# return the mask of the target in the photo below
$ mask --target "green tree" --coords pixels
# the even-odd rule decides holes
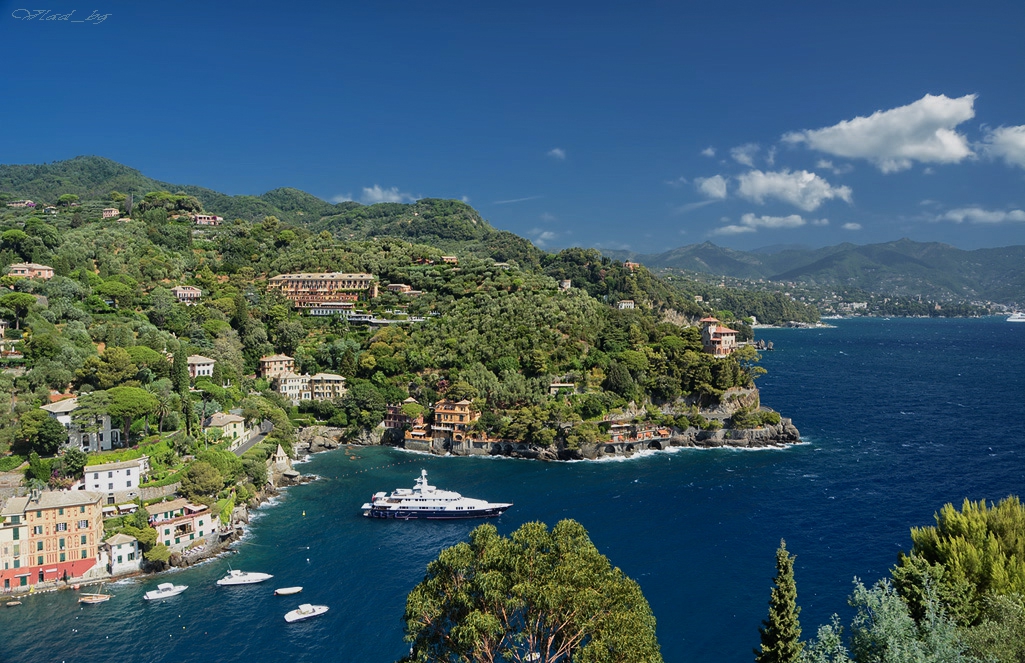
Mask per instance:
[[[57,203],[63,207],[67,207],[74,203],[79,202],[79,196],[74,194],[64,194],[59,197]]]
[[[129,444],[131,424],[137,418],[154,412],[157,407],[157,399],[151,394],[142,388],[122,386],[106,390],[110,400],[108,412],[111,417],[120,417],[123,422],[123,444]]]
[[[16,329],[20,329],[20,322],[36,303],[35,297],[27,293],[15,292],[0,296],[0,307],[8,309],[15,314]]]
[[[38,408],[23,413],[19,418],[17,429],[15,433],[15,450],[23,455],[29,452],[35,452],[42,456],[53,456],[68,440],[68,434],[64,427],[46,411]]]
[[[800,640],[801,630],[798,618],[801,609],[796,604],[797,590],[793,572],[793,562],[795,557],[786,551],[785,541],[781,539],[776,555],[776,575],[773,580],[774,584],[770,597],[768,618],[763,621],[763,627],[759,628],[761,640],[761,650],[754,650],[756,663],[796,663],[800,661],[803,644]]]
[[[525,523],[508,538],[499,536],[494,525],[484,524],[471,532],[469,541],[446,549],[428,566],[426,578],[409,593],[404,620],[411,653],[404,661],[461,661],[536,660],[556,663],[580,661],[631,663],[635,662],[656,663],[663,661],[655,635],[655,619],[639,587],[597,551],[581,524],[564,519],[550,531],[543,523]]]
[[[191,499],[198,499],[214,495],[224,487],[225,481],[220,472],[210,463],[203,461],[195,461],[183,474],[181,484],[183,492]]]

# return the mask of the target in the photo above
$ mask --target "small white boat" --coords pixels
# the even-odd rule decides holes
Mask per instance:
[[[281,596],[299,594],[304,588],[300,586],[295,586],[293,587],[288,587],[276,589],[274,592],[274,595]]]
[[[216,582],[217,585],[222,586],[242,585],[263,582],[273,577],[273,575],[264,573],[254,572],[247,572],[230,569],[228,575]]]
[[[175,585],[171,583],[159,583],[156,590],[152,590],[145,593],[143,598],[147,600],[159,600],[175,596],[185,591],[189,587],[185,585]]]
[[[112,595],[108,594],[84,593],[79,597],[79,603],[88,604],[96,604],[105,602],[111,599]]]
[[[329,610],[329,606],[305,604],[301,604],[298,608],[285,614],[285,621],[289,623],[307,619],[325,613]]]
[[[22,605],[22,601],[12,600],[14,601],[9,601],[5,603],[6,608],[7,607],[14,607]]]

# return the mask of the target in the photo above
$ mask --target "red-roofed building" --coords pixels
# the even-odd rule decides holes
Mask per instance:
[[[729,356],[737,347],[737,336],[738,332],[722,325],[719,320],[713,317],[707,317],[700,320],[702,327],[703,350],[717,358]]]

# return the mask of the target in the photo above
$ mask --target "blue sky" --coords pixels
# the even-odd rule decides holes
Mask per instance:
[[[21,0],[0,3],[0,163],[42,163],[91,153],[117,160],[157,179],[247,195],[291,185],[328,200],[407,201],[422,197],[464,198],[492,223],[550,249],[579,245],[653,252],[705,241],[740,249],[786,244],[818,246],[909,238],[975,248],[1025,243],[1025,3],[807,2],[511,3],[377,0],[361,3],[153,2],[54,0],[42,16]]]

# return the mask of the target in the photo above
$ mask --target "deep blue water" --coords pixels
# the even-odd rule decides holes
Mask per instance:
[[[886,575],[899,550],[908,548],[910,526],[928,524],[944,502],[999,498],[1024,491],[1025,326],[990,320],[842,320],[834,330],[759,330],[758,337],[773,341],[777,350],[762,354],[768,374],[759,380],[763,402],[793,419],[808,443],[785,450],[679,450],[608,462],[547,463],[487,458],[439,458],[380,448],[321,454],[300,468],[324,479],[291,489],[278,503],[262,508],[238,554],[173,574],[175,582],[191,586],[185,594],[161,604],[146,603],[140,596],[166,577],[127,581],[110,586],[116,597],[104,605],[79,607],[73,591],[27,597],[22,607],[0,611],[0,662],[157,662],[394,661],[404,653],[401,625],[405,597],[440,549],[464,539],[475,523],[373,522],[359,516],[359,506],[375,491],[411,486],[421,467],[428,469],[433,484],[476,497],[516,504],[495,523],[503,534],[530,520],[578,519],[588,530],[598,548],[641,585],[658,620],[658,635],[666,661],[749,662],[767,606],[779,538],[798,556],[795,566],[805,637],[837,611],[847,615],[845,601],[855,575],[869,582]],[[277,575],[266,585],[218,589],[213,583],[230,565]],[[282,616],[299,601],[329,604],[327,616],[287,626]],[[273,597],[271,589],[292,584],[307,588],[299,597]]]

